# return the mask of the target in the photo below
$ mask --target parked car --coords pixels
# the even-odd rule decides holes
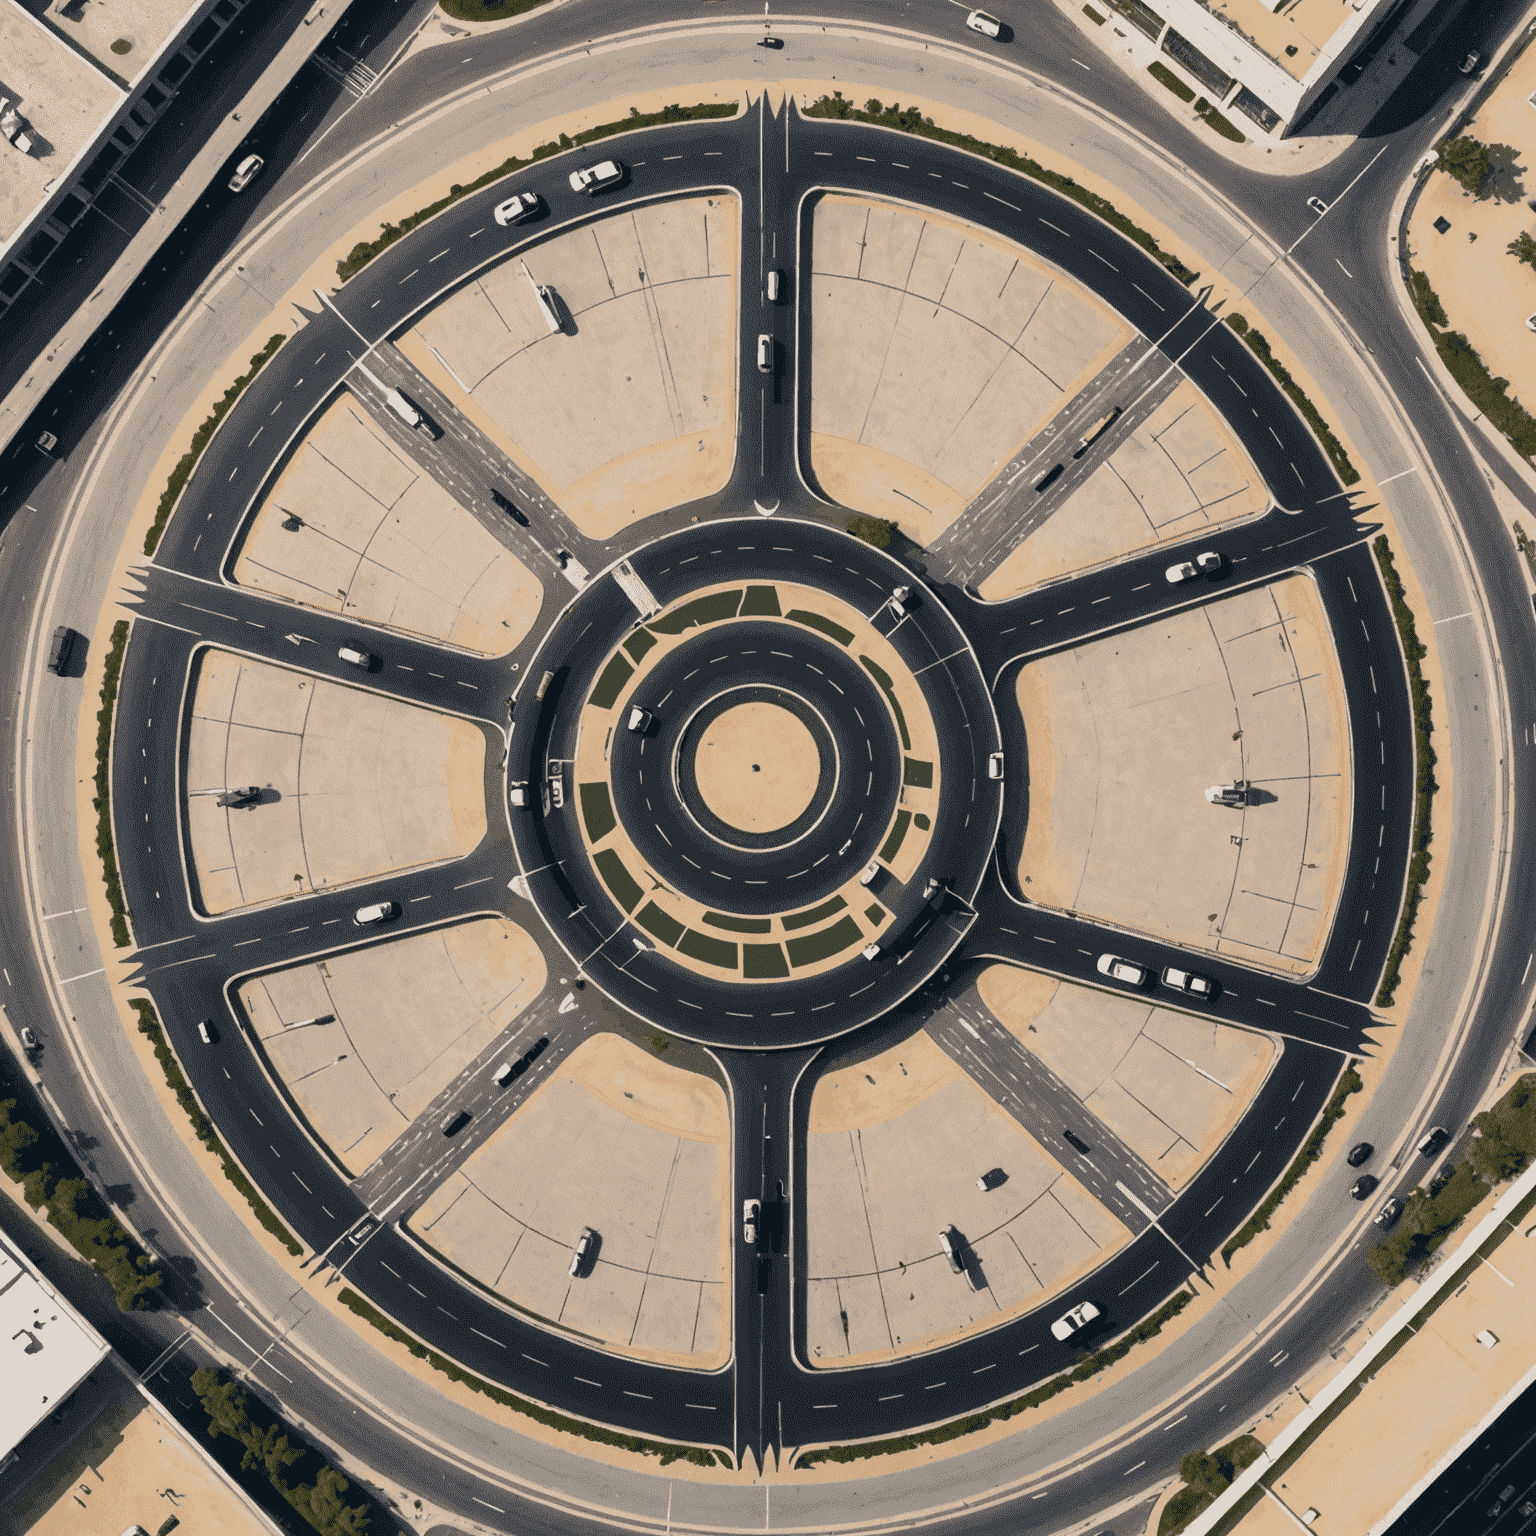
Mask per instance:
[[[617,185],[623,179],[624,169],[621,163],[615,160],[607,160],[590,167],[579,169],[570,173],[569,182],[572,191],[594,195],[603,189]]]
[[[28,1026],[20,1026],[19,1035],[24,1049],[30,1052],[40,1049],[38,1040],[33,1030]]]
[[[253,806],[259,803],[261,796],[261,788],[254,785],[227,790],[216,797],[216,805],[221,808],[240,808]]]
[[[1351,1148],[1346,1159],[1349,1166],[1358,1167],[1368,1160],[1374,1152],[1373,1144],[1363,1141]]]
[[[1177,967],[1170,966],[1163,969],[1161,978],[1164,985],[1191,995],[1208,999],[1214,997],[1218,989],[1217,984],[1213,979],[1200,974],[1186,971]]]
[[[389,920],[397,914],[399,907],[392,901],[386,901],[381,903],[365,906],[357,910],[354,917],[354,923],[360,926],[378,924]]]
[[[584,1227],[575,1245],[567,1273],[572,1277],[578,1276],[582,1270],[597,1236],[592,1228]]]
[[[996,780],[1003,780],[1005,759],[1004,753],[999,751],[989,754],[987,762],[988,774],[989,779]]]
[[[265,164],[263,158],[255,154],[250,154],[241,159],[227,185],[229,190],[237,193],[243,191],[260,172]]]
[[[1001,25],[998,19],[979,9],[973,9],[967,15],[965,25],[970,29],[991,39],[1000,38]]]
[[[1352,1197],[1357,1200],[1364,1200],[1377,1188],[1378,1180],[1374,1176],[1367,1174],[1356,1180],[1350,1191]]]
[[[1092,1302],[1083,1302],[1055,1321],[1051,1326],[1051,1332],[1058,1341],[1066,1341],[1100,1316],[1099,1310]]]
[[[1204,793],[1208,803],[1234,808],[1245,807],[1248,801],[1248,781],[1237,781],[1227,784],[1209,786]]]
[[[782,39],[772,36],[765,36],[757,41],[757,46],[768,49],[779,49],[783,47]]]
[[[541,200],[536,192],[528,191],[509,198],[496,206],[493,212],[494,222],[503,227],[522,222],[536,215],[541,205]]]
[[[1459,67],[1460,72],[1469,76],[1475,72],[1480,62],[1480,52],[1474,50],[1469,52]]]
[[[509,804],[515,808],[526,808],[528,801],[528,786],[524,784],[516,784],[509,787]]]
[[[1100,956],[1095,964],[1099,973],[1116,981],[1132,987],[1142,987],[1146,982],[1149,974],[1146,968],[1120,957],[1107,953]]]
[[[860,875],[860,884],[867,887],[872,884],[878,875],[881,867],[877,859],[871,862]]]

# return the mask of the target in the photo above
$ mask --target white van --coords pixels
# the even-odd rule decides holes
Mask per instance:
[[[777,269],[769,269],[767,276],[767,298],[770,303],[779,303],[781,287],[781,272]]]
[[[510,1060],[501,1064],[493,1075],[493,1083],[498,1086],[503,1086],[513,1075],[513,1064]]]
[[[952,1272],[958,1274],[963,1272],[963,1266],[960,1260],[958,1249],[952,1235],[953,1229],[948,1228],[940,1230],[939,1237],[941,1249],[945,1256]]]
[[[548,285],[535,285],[535,293],[539,309],[550,334],[559,334],[564,329],[557,307],[553,290]]]
[[[766,374],[771,373],[773,368],[773,339],[768,333],[761,333],[758,338],[757,347],[757,367],[759,372]]]

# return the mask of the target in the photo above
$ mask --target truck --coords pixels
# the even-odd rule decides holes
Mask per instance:
[[[385,403],[406,425],[434,440],[442,438],[442,429],[429,417],[402,391],[397,388],[391,388],[386,392]]]

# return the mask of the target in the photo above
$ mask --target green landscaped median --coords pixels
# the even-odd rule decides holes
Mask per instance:
[[[1415,802],[1406,889],[1398,925],[1375,1000],[1375,1007],[1388,1007],[1393,1002],[1403,960],[1411,947],[1418,908],[1429,873],[1433,796],[1438,786],[1433,775],[1437,757],[1432,745],[1432,700],[1420,664],[1428,649],[1417,637],[1414,615],[1408,605],[1386,536],[1380,534],[1372,543],[1396,623],[1407,668],[1412,706],[1415,744]]]
[[[672,103],[658,112],[643,114],[633,107],[628,118],[586,129],[573,136],[562,133],[559,139],[536,147],[528,159],[513,156],[468,184],[452,184],[447,195],[397,222],[384,224],[380,235],[372,241],[358,243],[337,265],[337,274],[342,283],[350,279],[392,244],[463,197],[553,155],[635,129],[694,120],[729,118],[738,115],[738,102],[700,103],[686,108]]]
[[[1154,1337],[1194,1299],[1192,1291],[1181,1290],[1160,1308],[1111,1345],[1085,1358],[1080,1364],[1020,1396],[984,1410],[933,1427],[890,1439],[824,1447],[797,1457],[793,1465],[799,1469],[823,1462],[843,1463],[911,1450],[920,1446],[944,1444],[1039,1406],[1072,1386],[1090,1378],[1122,1359],[1135,1345]]]
[[[1364,1086],[1351,1061],[1346,1066],[1334,1091],[1315,1126],[1279,1182],[1245,1224],[1221,1249],[1224,1266],[1230,1267],[1232,1255],[1269,1227],[1271,1217],[1313,1162],[1321,1156],[1324,1143],[1333,1125],[1343,1115],[1346,1099]]]
[[[456,1382],[540,1423],[578,1437],[647,1456],[658,1456],[662,1466],[679,1459],[704,1467],[733,1464],[726,1452],[640,1438],[567,1416],[516,1395],[471,1374],[451,1360],[432,1351],[348,1287],[343,1289],[337,1298],[355,1314]]]
[[[110,765],[112,728],[121,670],[130,627],[127,620],[119,620],[114,624],[111,641],[104,665],[104,673],[97,716],[97,740],[94,807],[97,813],[97,849],[102,865],[114,944],[119,948],[128,946],[131,940],[115,851],[110,808]]]
[[[1160,247],[1156,239],[1120,212],[1109,200],[1086,189],[1071,179],[1008,147],[992,144],[964,134],[935,126],[933,119],[926,119],[914,108],[902,109],[897,103],[888,107],[873,97],[859,110],[838,91],[808,106],[805,116],[865,122],[934,140],[982,157],[1030,177],[1084,207],[1141,248],[1187,287],[1199,274]],[[869,536],[850,528],[858,538]]]

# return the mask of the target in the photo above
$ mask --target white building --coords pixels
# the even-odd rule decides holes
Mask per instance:
[[[1124,19],[1157,44],[1164,57],[1216,106],[1245,115],[1262,132],[1284,138],[1301,116],[1322,99],[1343,69],[1391,14],[1402,14],[1399,0],[1106,0],[1115,20]]]

